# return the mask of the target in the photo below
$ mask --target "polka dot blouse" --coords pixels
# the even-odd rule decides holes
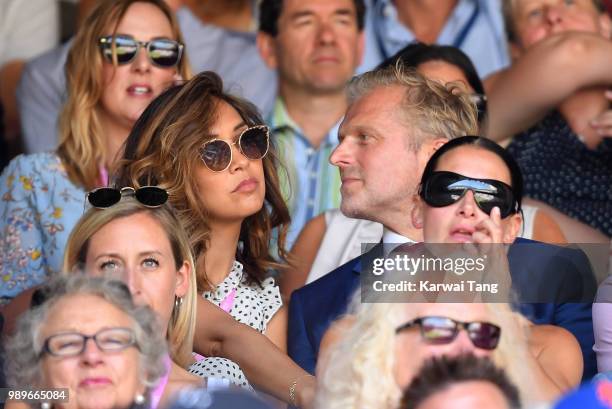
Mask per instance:
[[[275,284],[273,278],[266,278],[261,285],[255,282],[250,282],[247,275],[243,273],[243,265],[235,260],[230,274],[218,285],[214,291],[208,291],[201,294],[204,298],[219,306],[235,288],[235,294],[234,301],[229,312],[237,321],[248,325],[262,333],[266,331],[268,323],[282,305],[279,288]],[[189,368],[190,373],[203,377],[214,377],[228,379],[230,382],[248,389],[252,388],[239,366],[232,361],[223,358],[209,357],[198,361]]]
[[[516,136],[507,149],[519,163],[525,180],[525,195],[546,203],[566,214],[601,231],[608,236],[612,236],[612,139],[606,137],[596,149],[592,150],[585,146],[579,138],[572,130],[558,111],[554,111],[532,128]]]

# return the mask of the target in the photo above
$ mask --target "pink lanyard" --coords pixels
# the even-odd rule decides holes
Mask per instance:
[[[233,288],[224,298],[221,302],[220,301],[219,307],[227,313],[231,313],[230,312],[234,304],[236,292],[236,288]],[[194,358],[199,362],[200,361],[204,359],[205,359],[205,357],[199,354],[195,353],[193,353]]]
[[[165,374],[161,377],[156,386],[151,392],[151,402],[150,409],[156,409],[160,401],[168,381],[169,375],[171,368],[171,360],[168,354],[165,358],[164,363],[166,369]]]
[[[105,166],[101,164],[99,166],[99,181],[101,186],[104,187],[108,186],[109,178],[108,172]]]

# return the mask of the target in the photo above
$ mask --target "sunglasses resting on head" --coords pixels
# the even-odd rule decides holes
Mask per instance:
[[[503,182],[497,180],[472,178],[452,172],[444,171],[434,171],[421,186],[419,194],[422,199],[429,205],[433,207],[445,207],[453,204],[460,200],[465,194],[469,190],[473,192],[474,200],[479,208],[489,216],[494,207],[499,207],[502,219],[519,211],[517,201],[510,186]]]
[[[145,186],[137,189],[130,187],[118,188],[106,187],[99,188],[87,193],[87,200],[93,207],[101,209],[108,208],[120,202],[123,196],[133,196],[139,202],[145,206],[153,208],[161,206],[166,203],[168,196],[167,191],[156,186]]]
[[[453,342],[461,329],[465,329],[471,341],[475,347],[486,350],[494,350],[498,345],[501,335],[501,328],[494,324],[486,322],[462,322],[456,321],[450,318],[437,316],[428,316],[415,319],[407,323],[400,326],[396,329],[396,334],[419,325],[422,339],[431,344],[443,345]]]
[[[169,68],[178,65],[181,59],[183,49],[183,45],[174,40],[163,38],[154,39],[146,42],[135,40],[132,36],[120,34],[113,36],[104,36],[99,39],[99,46],[102,52],[103,57],[109,62],[113,63],[113,50],[116,57],[117,63],[120,65],[131,63],[137,55],[141,47],[145,49],[149,60],[154,65],[161,68]],[[113,38],[114,40],[114,51],[113,48]]]

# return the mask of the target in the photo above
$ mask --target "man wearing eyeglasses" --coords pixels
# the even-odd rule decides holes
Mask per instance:
[[[330,161],[340,168],[342,177],[342,211],[345,216],[359,218],[381,223],[384,227],[382,244],[417,242],[423,241],[421,226],[413,222],[414,197],[425,166],[432,154],[443,144],[459,135],[478,134],[475,109],[467,101],[439,84],[428,80],[417,73],[391,67],[387,69],[364,74],[349,83],[350,105],[339,131],[340,144],[331,156]],[[322,338],[332,321],[346,312],[349,301],[359,286],[364,260],[361,256],[350,261],[316,281],[292,293],[289,315],[288,352],[293,359],[307,371],[314,372]],[[583,252],[536,243],[532,245],[511,246],[508,259],[513,282],[517,282],[521,293],[542,277],[555,277],[555,273],[580,278],[591,272]],[[595,369],[595,361],[592,349],[593,335],[590,303],[574,304],[525,304],[520,304],[521,311],[537,323],[559,325],[570,331],[580,341],[585,361],[585,377],[593,376]],[[549,287],[556,291],[564,284],[559,280],[551,280]],[[580,270],[583,265],[588,272]]]
[[[347,108],[345,85],[360,62],[363,51],[363,22],[365,10],[363,0],[263,0],[260,9],[260,29],[257,40],[260,53],[266,64],[278,72],[278,93],[273,112],[268,121],[283,164],[287,169],[280,172],[282,188],[291,214],[292,222],[288,235],[287,246],[291,245],[306,222],[326,210],[340,205],[340,180],[338,172],[327,160],[337,143],[338,124]]]

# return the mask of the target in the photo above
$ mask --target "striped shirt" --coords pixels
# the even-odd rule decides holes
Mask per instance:
[[[301,230],[308,221],[326,210],[339,207],[341,198],[340,193],[340,177],[338,168],[329,163],[329,158],[333,150],[338,144],[338,130],[340,121],[333,126],[317,149],[312,146],[299,127],[288,115],[285,105],[279,97],[276,101],[272,114],[268,122],[272,131],[273,138],[281,164],[279,175],[282,193],[288,206],[292,221],[288,233],[286,247],[290,249]]]

